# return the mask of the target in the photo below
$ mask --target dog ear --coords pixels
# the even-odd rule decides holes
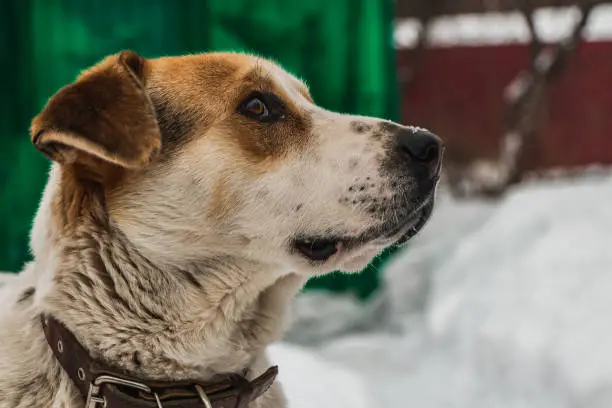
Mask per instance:
[[[161,136],[153,106],[144,88],[148,67],[145,59],[130,51],[124,51],[117,55],[109,57],[80,76],[76,82],[62,89],[50,99],[41,113],[34,119],[30,130],[33,144],[50,159],[63,164],[74,163],[86,158],[81,155],[89,155],[126,168],[141,168],[147,164],[161,148]]]

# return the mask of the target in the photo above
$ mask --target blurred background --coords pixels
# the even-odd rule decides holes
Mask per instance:
[[[0,270],[17,271],[28,258],[28,235],[50,164],[29,144],[28,125],[52,94],[106,55],[128,48],[148,57],[220,50],[243,50],[272,58],[308,82],[315,100],[328,109],[391,119],[432,129],[446,140],[445,171],[434,216],[424,231],[401,250],[389,249],[359,275],[334,275],[310,282],[294,303],[294,321],[285,340],[270,350],[278,364],[292,407],[483,408],[612,408],[612,214],[612,12],[612,2],[571,0],[262,0],[255,2],[243,0],[1,0],[0,102]]]

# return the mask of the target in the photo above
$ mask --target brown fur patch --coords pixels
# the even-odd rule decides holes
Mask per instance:
[[[76,162],[86,153],[125,167],[143,167],[160,148],[161,140],[154,112],[141,83],[146,69],[144,60],[132,53],[124,52],[117,56],[109,57],[100,64],[84,74],[74,83],[64,88],[50,99],[43,111],[33,121],[31,129],[33,143],[44,153],[54,160],[61,162]]]
[[[41,114],[34,119],[32,126],[33,141],[40,150],[63,165],[60,199],[55,203],[62,225],[71,225],[84,213],[105,210],[105,195],[134,170],[119,167],[144,167],[157,151],[164,153],[182,148],[189,149],[188,142],[200,138],[216,137],[226,146],[235,146],[233,154],[242,165],[257,164],[250,168],[255,172],[264,172],[287,154],[303,151],[311,140],[312,126],[309,113],[300,109],[275,79],[268,62],[248,55],[216,53],[146,60],[133,53],[123,53],[106,59],[83,74],[75,83],[64,88],[51,99]],[[283,117],[277,122],[263,123],[246,117],[238,112],[239,104],[254,91],[275,93],[284,105]],[[211,216],[221,218],[238,205],[230,190],[222,181],[213,188]],[[287,76],[286,84],[309,99],[308,91],[300,81]]]
[[[192,135],[198,121],[197,114],[186,109],[181,109],[171,103],[171,101],[166,97],[153,93],[151,99],[155,109],[162,138],[162,146],[163,152],[168,152],[179,146],[188,140],[190,135]]]
[[[99,173],[90,171],[90,167],[78,164],[66,165],[61,174],[60,187],[60,192],[55,198],[53,216],[57,217],[59,225],[70,228],[77,226],[80,218],[84,215],[93,215],[99,217],[104,211],[103,199],[104,195],[103,188],[101,184],[88,178],[88,174],[95,174],[94,178],[97,178]]]
[[[274,93],[280,98],[285,106],[284,117],[277,122],[269,123],[259,123],[244,117],[239,117],[236,113],[236,134],[242,147],[256,159],[282,156],[291,151],[301,151],[309,142],[312,136],[311,131],[312,126],[309,114],[300,110],[289,96],[279,87],[274,83],[273,79],[260,69],[256,68],[248,73],[241,81],[243,99],[252,90]]]
[[[311,124],[309,118],[300,116],[297,114],[287,113],[284,120],[274,123],[257,123],[250,119],[243,117],[236,112],[230,126],[226,126],[227,132],[233,139],[237,141],[245,157],[255,162],[259,162],[271,158],[279,158],[283,157],[290,152],[299,152],[307,145],[311,135]]]
[[[141,168],[152,159],[160,148],[161,138],[152,104],[143,87],[150,68],[148,62],[133,52],[123,52],[118,55],[108,57],[99,64],[84,72],[75,83],[68,85],[51,98],[41,113],[33,120],[31,128],[33,142],[37,148],[52,159],[62,164],[61,191],[55,198],[53,214],[61,226],[74,226],[83,214],[103,216],[105,210],[104,206],[105,188],[112,188],[129,172],[128,168]]]
[[[237,54],[213,54],[166,58],[151,61],[152,71],[152,78],[147,87],[156,108],[164,142],[174,144],[206,136],[212,128],[227,141],[236,142],[239,149],[237,153],[251,161],[260,162],[269,158],[282,157],[289,151],[299,151],[308,144],[311,134],[311,126],[309,114],[300,110],[275,82],[274,77],[255,57]],[[286,107],[284,117],[276,123],[262,123],[245,117],[238,112],[239,104],[254,91],[275,93]],[[304,93],[304,86],[296,80],[296,91]]]
[[[235,193],[228,187],[224,177],[222,177],[214,184],[210,200],[210,204],[208,212],[208,216],[214,219],[220,220],[226,218],[229,212],[236,209],[238,207],[239,203]]]

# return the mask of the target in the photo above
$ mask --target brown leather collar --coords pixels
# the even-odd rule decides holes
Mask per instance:
[[[202,384],[195,381],[164,382],[156,381],[145,381],[128,376],[95,361],[67,328],[51,316],[42,316],[42,323],[47,341],[60,364],[79,390],[86,402],[85,408],[212,408],[246,408],[249,403],[265,393],[274,381],[278,373],[277,366],[269,368],[263,375],[249,382],[243,375],[230,374],[212,383]]]

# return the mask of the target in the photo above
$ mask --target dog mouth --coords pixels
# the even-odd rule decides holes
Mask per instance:
[[[433,192],[425,197],[407,216],[394,219],[393,223],[389,222],[366,231],[358,236],[349,237],[329,236],[305,236],[297,238],[292,241],[293,250],[314,263],[323,263],[340,252],[370,243],[383,247],[404,245],[419,232],[423,229],[432,214],[434,203],[434,196]]]
[[[340,251],[344,245],[342,239],[328,238],[307,238],[295,240],[293,244],[294,249],[311,261],[319,262],[328,260],[331,257]]]

